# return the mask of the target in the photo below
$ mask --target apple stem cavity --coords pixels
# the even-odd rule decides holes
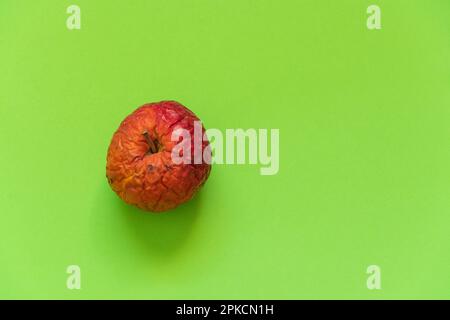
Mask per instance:
[[[148,150],[147,154],[153,154],[158,152],[157,148],[154,142],[150,137],[147,131],[146,130],[143,134],[144,137],[146,141],[149,146],[149,150]]]

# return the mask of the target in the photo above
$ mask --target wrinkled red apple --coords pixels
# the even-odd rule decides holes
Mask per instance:
[[[158,212],[169,210],[191,199],[208,178],[211,168],[210,164],[204,162],[202,157],[200,164],[188,163],[175,164],[171,156],[172,150],[179,141],[171,141],[173,131],[179,128],[188,130],[193,138],[194,134],[194,122],[199,120],[194,113],[179,103],[172,101],[161,101],[163,102],[145,104],[126,117],[114,134],[107,155],[106,176],[111,187],[126,203],[134,205],[144,210]],[[202,153],[208,145],[208,140],[201,142]],[[194,143],[191,144],[192,159],[194,159]],[[203,136],[205,130],[201,125]]]

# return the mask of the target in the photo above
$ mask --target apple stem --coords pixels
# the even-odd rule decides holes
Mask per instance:
[[[147,131],[146,130],[143,134],[144,137],[146,141],[149,146],[150,149],[149,149],[148,153],[153,154],[157,152],[157,149],[155,144],[151,138],[150,137]]]

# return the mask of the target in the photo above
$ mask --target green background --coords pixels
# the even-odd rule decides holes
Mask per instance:
[[[36,1],[1,0],[0,13],[0,298],[151,298],[278,298],[450,298],[450,4],[449,0],[343,1],[258,0]],[[174,98],[192,109],[208,128],[280,128],[280,172],[275,176],[260,176],[258,165],[216,165],[203,190],[189,203],[172,212],[160,215],[147,215],[121,202],[108,186],[105,176],[106,151],[111,137],[121,120],[140,104]],[[382,30],[371,31],[366,28],[366,8],[374,2],[382,9]],[[82,30],[66,29],[66,8],[74,3],[81,7]],[[66,267],[72,264],[81,266],[81,290],[66,289]],[[368,290],[366,268],[373,263],[381,268],[382,290]]]

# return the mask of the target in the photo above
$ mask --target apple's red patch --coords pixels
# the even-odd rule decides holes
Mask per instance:
[[[194,164],[194,143],[192,143],[191,154],[192,163],[175,164],[172,159],[172,150],[182,138],[178,141],[171,141],[173,131],[181,128],[187,130],[194,138],[194,123],[199,120],[194,113],[179,103],[172,101],[162,101],[162,102],[146,104],[137,109],[123,121],[113,136],[107,155],[106,176],[111,187],[125,202],[136,206],[144,210],[155,212],[170,210],[191,199],[208,178],[212,166],[205,162],[202,156],[199,164]],[[201,142],[202,152],[209,152],[209,140]],[[202,136],[205,130],[202,125]]]

